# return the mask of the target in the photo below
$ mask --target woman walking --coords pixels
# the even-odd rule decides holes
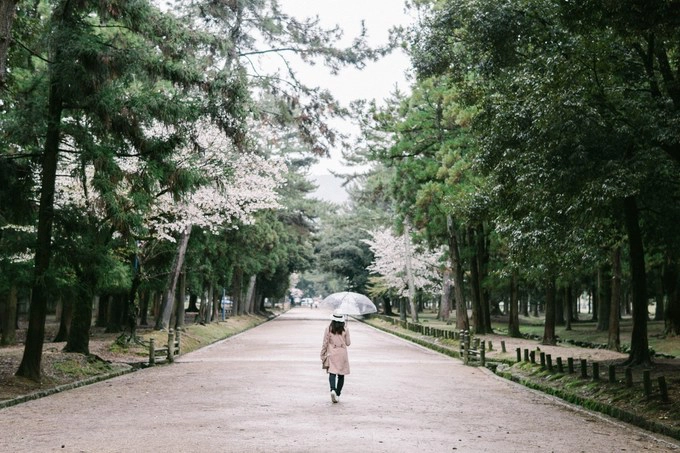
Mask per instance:
[[[322,361],[322,365],[326,370],[329,375],[329,382],[332,402],[337,404],[344,384],[344,376],[350,373],[347,348],[350,344],[350,336],[345,322],[344,315],[338,313],[334,313],[331,318],[331,323],[325,330],[323,342],[320,356]]]

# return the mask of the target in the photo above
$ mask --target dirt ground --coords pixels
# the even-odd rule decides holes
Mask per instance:
[[[111,348],[121,333],[105,333],[105,328],[93,328],[89,345],[91,357],[87,357],[80,354],[63,352],[66,342],[44,342],[41,364],[43,378],[40,384],[15,376],[22,358],[26,329],[22,328],[17,331],[18,345],[0,347],[0,402],[65,385],[72,384],[92,376],[131,369],[140,367],[148,361],[148,357],[142,348],[124,350],[120,348]],[[55,338],[58,326],[53,323],[47,323],[46,328],[46,339]],[[146,330],[141,330],[139,334],[144,334]]]

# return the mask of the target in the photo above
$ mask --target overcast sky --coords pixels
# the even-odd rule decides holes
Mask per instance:
[[[359,34],[361,21],[364,20],[368,33],[369,43],[380,46],[388,41],[388,30],[395,25],[408,25],[413,19],[404,12],[404,0],[279,0],[282,10],[287,13],[300,18],[318,15],[323,26],[328,27],[339,25],[345,32],[346,41],[341,45],[349,45],[354,37]],[[364,70],[345,69],[335,76],[331,75],[326,69],[320,66],[298,68],[301,79],[313,86],[328,88],[340,102],[346,105],[354,99],[375,99],[380,102],[389,96],[397,83],[401,91],[407,91],[409,84],[406,79],[406,74],[410,65],[408,58],[403,52],[397,51],[377,62],[370,62]],[[312,175],[329,174],[329,169],[342,170],[340,163],[340,153],[337,149],[329,159],[325,158],[311,170]],[[347,132],[352,129],[347,125]]]

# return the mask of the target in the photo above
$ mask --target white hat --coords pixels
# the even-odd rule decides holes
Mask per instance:
[[[344,315],[336,312],[334,312],[331,318],[332,321],[341,322],[339,323],[344,323],[345,321]]]

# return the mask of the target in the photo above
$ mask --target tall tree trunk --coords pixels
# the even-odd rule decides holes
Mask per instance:
[[[243,315],[244,310],[243,303],[243,293],[242,289],[243,279],[243,271],[239,266],[234,270],[234,274],[232,280],[232,290],[233,304],[232,311],[233,315]]]
[[[108,294],[102,294],[98,300],[98,307],[96,319],[95,324],[98,327],[106,327],[108,323],[109,315],[109,307],[112,302],[112,296]]]
[[[16,375],[40,382],[41,376],[41,363],[45,332],[45,324],[47,312],[47,300],[49,296],[47,288],[48,273],[51,257],[51,239],[53,227],[55,184],[61,134],[61,119],[63,108],[63,102],[60,84],[62,83],[58,65],[62,58],[61,43],[52,42],[50,46],[53,50],[49,73],[49,86],[47,116],[47,127],[41,169],[41,179],[40,202],[38,210],[38,223],[34,264],[34,273],[29,311],[29,321],[23,356]],[[53,21],[61,27],[69,27],[71,11],[69,1],[54,8]]]
[[[555,319],[556,325],[561,326],[565,325],[564,307],[565,307],[565,290],[559,291],[556,287],[555,310]]]
[[[665,315],[665,324],[664,333],[667,335],[680,335],[680,296],[676,290],[674,297],[668,299],[666,304]]]
[[[665,326],[664,331],[666,335],[680,335],[680,292],[678,289],[678,268],[675,259],[667,259],[663,277],[665,292],[667,296],[665,311]]]
[[[494,333],[491,322],[490,295],[489,291],[483,286],[488,273],[489,251],[487,234],[483,224],[479,223],[476,230],[477,266],[479,274],[480,302],[481,311],[484,322],[484,328],[486,333]]]
[[[601,266],[598,270],[597,276],[598,280],[598,287],[597,291],[598,295],[598,318],[596,330],[601,332],[608,331],[609,325],[611,306],[611,280],[610,275],[611,271],[609,265],[605,266]]]
[[[571,315],[572,317],[571,320],[574,321],[579,321],[580,319],[579,314],[580,316],[580,301],[582,293],[577,293],[578,290],[572,284],[570,287]],[[588,306],[590,307],[590,302]]]
[[[61,303],[62,307],[60,319],[59,328],[57,333],[53,341],[56,342],[60,342],[67,341],[69,333],[70,325],[72,321],[73,313],[73,297],[70,293],[65,296],[61,296]]]
[[[209,324],[211,322],[212,310],[213,303],[215,299],[215,292],[214,281],[211,279],[208,284],[207,295],[206,293],[204,312],[204,318],[203,320],[205,324]]]
[[[133,274],[133,278],[131,286],[127,296],[127,326],[129,329],[131,339],[136,338],[137,326],[140,310],[140,304],[136,303],[139,297],[139,288],[141,284],[141,268],[142,264],[138,255],[134,255],[132,260]]]
[[[2,335],[0,338],[0,345],[12,345],[16,343],[16,327],[17,305],[18,299],[17,295],[18,291],[16,285],[11,285],[5,299],[2,321]]]
[[[387,296],[382,296],[381,298],[383,302],[383,314],[387,315],[388,316],[393,316],[393,312],[392,307],[391,298]]]
[[[246,302],[246,313],[251,314],[254,312],[253,307],[254,307],[255,291],[255,287],[257,280],[257,275],[250,276],[247,290],[245,304]]]
[[[644,250],[639,223],[639,215],[636,201],[634,197],[626,197],[624,201],[624,212],[628,237],[631,273],[633,314],[633,328],[631,338],[631,347],[627,363],[637,365],[651,365],[651,356],[649,351],[647,326],[648,320],[647,294]]]
[[[472,301],[472,324],[475,333],[482,334],[488,333],[487,332],[481,305],[481,288],[480,275],[478,265],[477,248],[473,246],[477,243],[472,225],[467,227],[467,241],[473,251],[473,254],[470,258],[470,282]]]
[[[174,326],[175,330],[184,330],[185,309],[186,289],[186,270],[184,269],[180,277],[179,288],[176,296],[175,321]]]
[[[663,278],[664,266],[660,266],[655,268],[657,277],[654,280],[655,308],[654,321],[664,321],[665,313],[664,301],[666,300],[664,289],[664,283]]]
[[[94,294],[94,289],[98,280],[93,266],[84,265],[75,270],[79,283],[74,303],[73,316],[68,338],[64,351],[80,353],[85,355],[89,354],[89,345],[90,331],[92,319],[92,310]]]
[[[177,249],[168,277],[161,306],[160,315],[156,321],[155,330],[168,330],[175,300],[175,293],[180,274],[183,267],[186,252],[191,232],[192,226],[190,223],[180,235]]]
[[[154,292],[149,290],[144,290],[141,295],[140,306],[140,325],[144,326],[148,326],[148,321],[149,301],[153,299]]]
[[[449,267],[446,267],[443,273],[442,291],[438,316],[439,319],[443,321],[449,321],[451,308],[451,299],[452,295],[451,286],[451,271]]]
[[[191,293],[189,297],[189,306],[186,311],[188,313],[198,313],[199,309],[197,305],[198,298],[198,294]]]
[[[447,231],[449,246],[449,257],[453,274],[454,294],[456,305],[456,328],[460,330],[468,330],[470,329],[466,303],[463,290],[463,274],[462,265],[460,257],[458,235],[452,218],[448,215],[447,220]]]
[[[510,289],[510,305],[508,321],[508,334],[510,337],[517,338],[521,337],[521,334],[519,326],[519,304],[518,281],[517,271],[513,270],[511,278]]]
[[[594,288],[591,284],[590,288],[591,304],[591,321],[598,322],[599,298],[598,300],[597,284]]]
[[[200,301],[198,317],[197,318],[201,324],[205,324],[207,316],[206,314],[209,308],[209,302],[211,295],[211,289],[208,284],[208,282],[203,282],[203,293]]]
[[[156,319],[160,316],[162,300],[163,295],[162,292],[155,291],[153,292],[152,303],[152,313],[154,317],[154,319]]]
[[[125,306],[127,303],[127,299],[126,295],[116,294],[111,297],[109,307],[109,315],[106,329],[106,333],[118,333],[123,331],[123,323],[125,315]]]
[[[544,332],[542,344],[549,345],[553,345],[557,344],[555,330],[556,325],[555,318],[555,312],[556,286],[554,278],[550,278],[547,284],[546,289],[545,312],[545,317]]]
[[[565,330],[569,331],[572,330],[573,310],[573,296],[572,285],[566,285],[564,293],[564,300],[566,312],[565,317],[566,325]]]
[[[618,351],[620,351],[620,330],[619,326],[621,299],[622,275],[621,264],[621,247],[616,246],[612,252],[611,262],[612,266],[611,299],[610,314],[608,334],[608,349]]]
[[[399,297],[399,307],[400,321],[406,321],[407,319],[407,313],[406,306],[407,302],[406,298],[403,297]]]
[[[257,313],[260,314],[265,315],[267,312],[265,304],[266,302],[266,298],[262,296],[260,290],[256,290],[256,297],[255,295],[257,309]]]
[[[220,319],[219,314],[219,310],[221,297],[218,286],[215,282],[213,285],[212,299],[211,312],[211,322],[216,322]],[[252,304],[249,308],[251,314],[253,310]]]
[[[417,323],[418,321],[418,313],[416,305],[415,294],[416,290],[415,285],[415,279],[413,273],[411,262],[412,259],[410,229],[408,224],[404,224],[404,235],[405,263],[405,269],[408,285],[408,297],[411,310],[411,314],[412,322]]]

